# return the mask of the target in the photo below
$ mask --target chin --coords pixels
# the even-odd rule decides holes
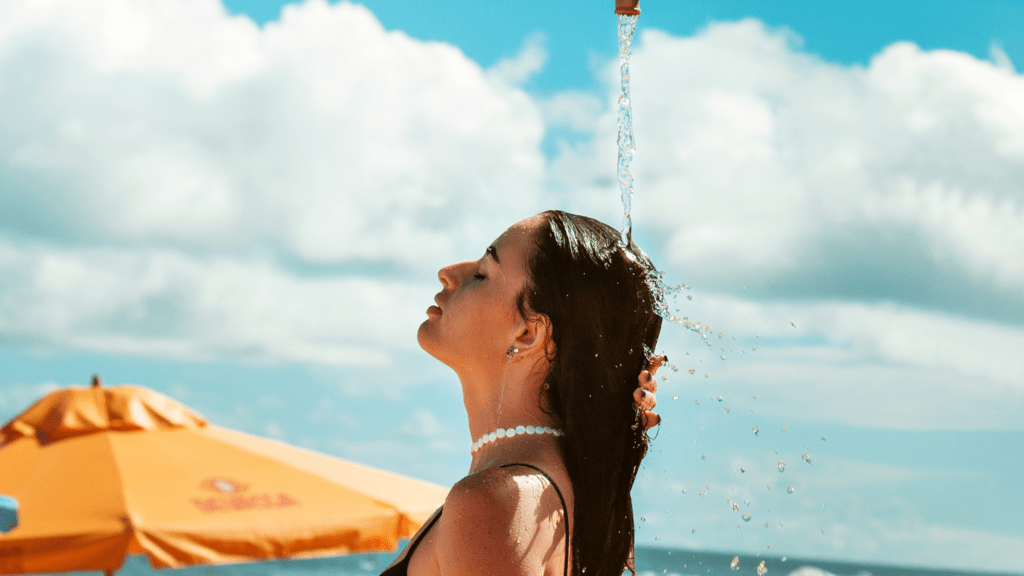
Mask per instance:
[[[437,356],[435,352],[436,344],[433,340],[430,328],[430,318],[421,323],[417,332],[417,341],[421,349],[437,359]]]

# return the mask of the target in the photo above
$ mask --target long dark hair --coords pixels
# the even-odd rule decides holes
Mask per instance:
[[[565,433],[561,443],[562,455],[574,494],[572,545],[574,575],[621,576],[624,568],[633,569],[634,522],[630,492],[649,440],[633,400],[639,373],[646,368],[660,332],[662,318],[655,313],[656,294],[647,282],[655,268],[632,240],[625,251],[617,230],[595,219],[559,211],[547,211],[536,233],[536,247],[529,261],[529,283],[518,298],[519,312],[525,317],[540,313],[551,318],[553,347],[550,366],[540,400],[542,406],[559,419]]]

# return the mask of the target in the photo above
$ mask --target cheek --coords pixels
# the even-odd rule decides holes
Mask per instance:
[[[506,303],[497,298],[468,298],[462,301],[451,302],[449,309],[451,314],[445,313],[441,320],[448,320],[447,324],[442,322],[443,337],[451,340],[448,344],[460,349],[480,351],[492,351],[500,348],[502,353],[507,346],[511,329],[512,311]]]

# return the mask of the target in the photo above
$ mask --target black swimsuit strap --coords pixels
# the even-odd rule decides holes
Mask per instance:
[[[413,553],[428,532],[441,516],[443,510],[443,506],[432,515],[429,521],[418,533],[419,537],[411,540],[407,545],[406,549],[399,555],[400,559],[396,558],[393,564],[383,571],[379,576],[407,576],[409,563]]]
[[[569,528],[569,513],[563,495],[555,482],[546,472],[535,466],[524,463],[513,463],[500,466],[504,468],[515,466],[523,466],[534,470],[544,476],[551,484],[559,498],[565,514],[565,529],[566,533],[564,571],[564,576],[568,576],[569,552],[570,541]]]

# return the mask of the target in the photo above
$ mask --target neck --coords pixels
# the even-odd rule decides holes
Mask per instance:
[[[458,370],[469,424],[470,434],[473,441],[499,428],[512,428],[529,425],[557,427],[557,423],[539,407],[540,395],[547,364],[525,356],[503,364],[490,371]],[[554,435],[518,435],[514,438],[504,439],[488,444],[473,455],[472,472],[505,462],[501,454],[518,454],[524,449],[554,444]]]

